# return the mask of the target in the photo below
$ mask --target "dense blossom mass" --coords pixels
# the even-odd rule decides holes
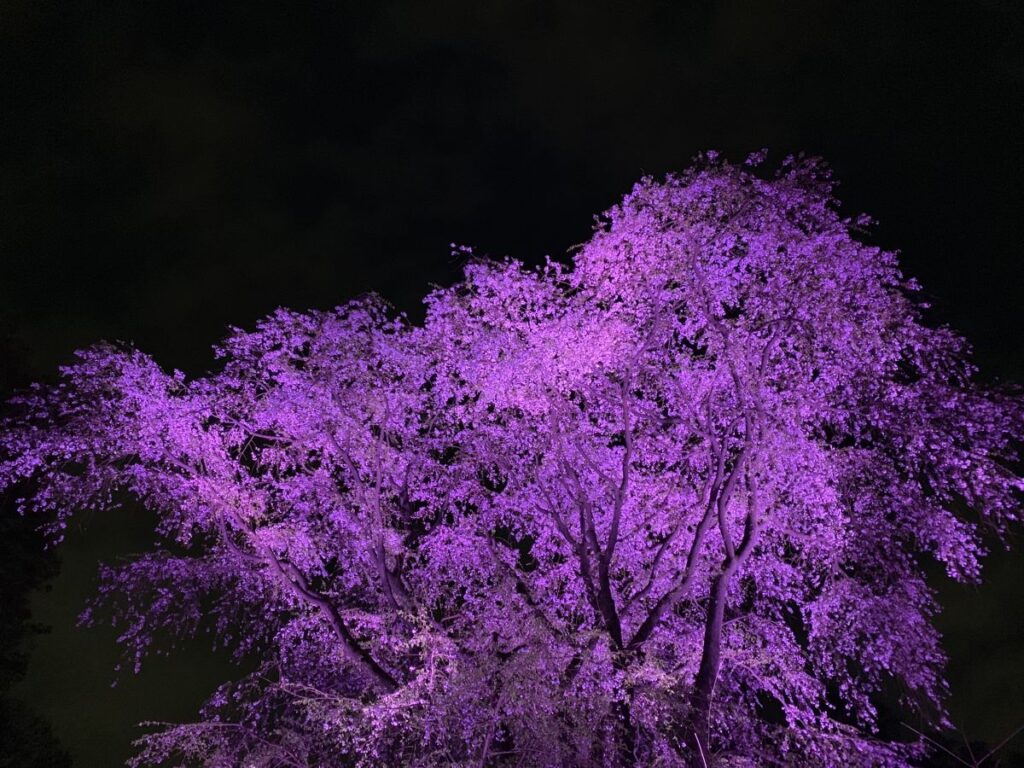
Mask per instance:
[[[827,171],[814,161],[792,158],[773,176],[706,155],[686,174],[641,182],[599,221],[594,234],[567,265],[470,259],[462,282],[429,294],[425,322],[415,326],[372,297],[326,312],[277,311],[251,331],[236,330],[219,346],[217,371],[193,381],[125,345],[84,350],[54,386],[36,386],[16,400],[2,436],[0,486],[14,487],[58,538],[70,514],[134,500],[159,516],[160,549],[104,571],[102,593],[86,619],[116,618],[127,653],[137,666],[152,646],[208,629],[257,666],[255,672],[216,691],[195,723],[168,725],[141,740],[136,765],[270,766],[906,766],[924,746],[879,730],[880,701],[906,718],[942,720],[943,656],[931,619],[937,607],[921,570],[933,558],[959,581],[978,578],[984,530],[1002,537],[1021,514],[1015,443],[1024,432],[1021,398],[973,382],[966,343],[950,329],[925,325],[915,283],[901,276],[895,256],[854,237],[868,222],[839,215]]]

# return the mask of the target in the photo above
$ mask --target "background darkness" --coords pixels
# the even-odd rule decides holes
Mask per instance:
[[[427,285],[455,280],[462,265],[448,250],[451,242],[535,262],[587,239],[594,215],[614,203],[641,174],[683,170],[697,151],[716,147],[736,160],[765,145],[776,162],[793,150],[822,155],[834,165],[849,212],[867,211],[881,220],[876,242],[902,249],[904,265],[935,298],[935,321],[950,323],[971,338],[986,376],[1024,381],[1021,242],[1024,237],[1024,17],[1017,2],[561,2],[380,2],[361,5],[7,1],[0,6],[0,315],[5,383],[50,376],[72,349],[105,337],[130,340],[168,366],[199,374],[213,361],[208,349],[229,324],[248,326],[278,306],[329,307],[373,289],[416,317]],[[50,590],[31,593],[32,617],[53,630],[31,641],[27,674],[14,691],[49,722],[79,768],[117,766],[128,754],[139,720],[188,719],[214,685],[232,673],[205,640],[110,687],[117,655],[111,631],[74,629],[74,618],[95,588],[96,562],[146,548],[151,540],[144,514],[124,512],[92,519],[59,552],[63,565]],[[1024,721],[1024,557],[1018,540],[1015,553],[994,555],[980,589],[941,585],[954,719],[971,739],[993,743]],[[4,537],[5,619],[9,624],[19,600],[48,570],[23,564],[36,542],[21,535]]]

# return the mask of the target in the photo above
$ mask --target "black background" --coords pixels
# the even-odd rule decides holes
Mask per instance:
[[[462,263],[450,255],[451,242],[536,263],[588,238],[594,215],[615,202],[641,175],[685,169],[695,152],[714,148],[737,160],[764,146],[775,162],[791,151],[823,155],[835,168],[844,205],[882,220],[874,240],[902,251],[905,268],[934,296],[936,322],[948,322],[971,338],[986,377],[1024,381],[1021,244],[1024,234],[1024,17],[1017,2],[542,2],[219,3],[15,2],[0,3],[0,311],[7,381],[50,376],[71,350],[102,338],[130,340],[168,366],[199,374],[213,362],[208,349],[230,325],[249,326],[276,306],[329,307],[373,289],[415,317],[428,284],[456,280]],[[89,520],[60,552],[64,565],[51,590],[32,593],[33,617],[54,629],[33,641],[28,674],[16,691],[49,720],[79,768],[120,765],[140,719],[187,719],[215,683],[231,673],[205,640],[110,687],[117,654],[110,631],[74,629],[73,619],[95,587],[95,563],[149,546],[146,517],[128,512]],[[970,738],[992,744],[1024,721],[1023,557],[1018,551],[994,556],[981,588],[938,584],[946,610],[940,620],[951,656],[952,716]]]

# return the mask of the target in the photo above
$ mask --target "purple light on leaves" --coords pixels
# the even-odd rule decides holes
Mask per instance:
[[[203,627],[260,663],[258,672],[215,693],[195,723],[167,727],[144,738],[136,764],[383,766],[765,766],[905,766],[925,745],[879,741],[876,706],[882,686],[893,680],[906,692],[902,706],[942,720],[943,656],[931,618],[937,607],[920,569],[922,555],[939,560],[954,579],[976,580],[983,551],[977,525],[956,512],[968,507],[1000,535],[1020,519],[1021,480],[1010,471],[1024,426],[1021,398],[973,384],[966,342],[950,330],[924,325],[914,283],[900,274],[894,254],[857,242],[836,209],[827,172],[812,160],[790,161],[769,181],[756,174],[759,156],[738,167],[709,156],[682,176],[642,181],[605,218],[570,266],[470,260],[463,282],[428,295],[426,322],[415,328],[372,297],[326,312],[277,311],[251,332],[235,331],[219,348],[219,371],[191,382],[132,349],[103,345],[83,351],[54,387],[36,387],[19,398],[0,438],[0,485],[23,488],[25,508],[53,516],[52,535],[79,509],[109,507],[124,492],[158,513],[165,548],[104,571],[96,609],[113,612],[136,669],[156,637],[189,636]]]

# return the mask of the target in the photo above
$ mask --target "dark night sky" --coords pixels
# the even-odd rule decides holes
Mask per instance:
[[[611,205],[642,174],[684,169],[695,152],[714,147],[737,159],[765,145],[776,160],[792,150],[824,155],[837,171],[845,204],[879,217],[878,243],[902,249],[904,266],[934,295],[935,317],[967,334],[987,375],[1024,382],[1024,260],[1024,16],[1017,2],[532,2],[256,4],[6,1],[0,13],[0,328],[26,351],[30,375],[47,377],[72,349],[104,337],[131,340],[167,366],[198,373],[211,363],[209,348],[228,324],[248,326],[278,305],[326,308],[373,289],[414,315],[429,283],[455,280],[461,264],[448,253],[451,241],[535,262],[587,239],[594,214]],[[72,628],[73,618],[94,588],[95,562],[146,547],[150,539],[138,514],[93,520],[63,551],[64,567],[52,590],[35,598],[36,615],[55,629],[38,642],[22,694],[50,719],[81,768],[119,765],[138,719],[186,718],[226,671],[204,642],[110,689],[116,654],[109,632]],[[943,587],[955,718],[973,738],[994,741],[1024,720],[1024,555],[998,555],[982,588]]]

